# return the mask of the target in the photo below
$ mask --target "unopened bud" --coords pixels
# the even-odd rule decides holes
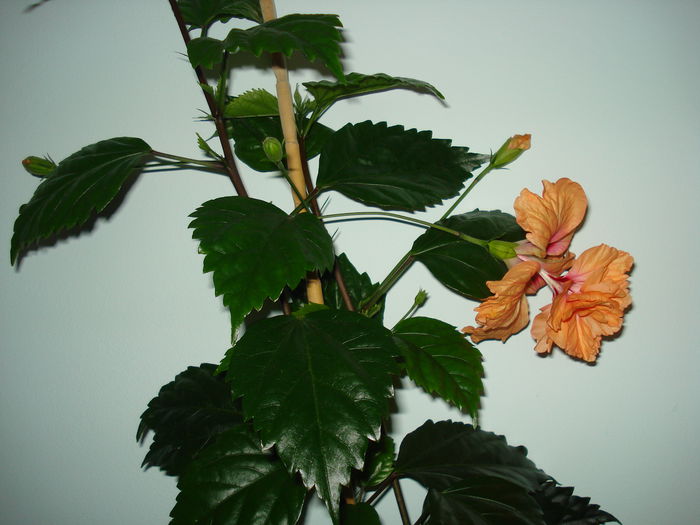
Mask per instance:
[[[419,307],[424,305],[428,298],[428,294],[426,290],[420,289],[418,293],[416,295],[414,299],[414,306]]]
[[[515,135],[508,139],[492,157],[491,164],[494,168],[502,168],[516,160],[523,152],[530,148],[531,142],[531,134],[524,134],[522,135]]]
[[[516,248],[519,243],[505,241],[495,240],[491,240],[488,244],[488,249],[490,254],[495,257],[502,260],[512,259],[512,258],[516,257]]]
[[[22,160],[22,165],[27,172],[38,177],[45,177],[52,173],[56,167],[56,164],[50,158],[46,157],[29,156]]]
[[[266,137],[263,141],[262,146],[265,154],[268,160],[276,164],[282,160],[284,154],[282,144],[277,138],[273,137]]]

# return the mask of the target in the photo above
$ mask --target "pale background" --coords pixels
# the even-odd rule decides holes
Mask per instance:
[[[545,360],[535,356],[527,330],[506,344],[483,343],[487,384],[482,413],[483,428],[507,435],[511,444],[525,444],[536,464],[631,525],[698,524],[699,347],[693,332],[698,327],[697,228],[700,66],[697,52],[700,5],[695,1],[375,1],[280,1],[279,12],[337,12],[346,26],[345,70],[420,78],[433,83],[447,96],[448,106],[409,92],[392,92],[338,104],[323,122],[333,127],[369,119],[425,129],[482,153],[497,147],[512,133],[533,133],[533,147],[510,170],[487,177],[463,208],[512,210],[512,200],[524,186],[539,192],[541,180],[568,176],[582,183],[590,200],[588,219],[572,245],[577,253],[602,241],[632,253],[637,261],[632,277],[634,301],[621,338],[605,342],[598,365],[590,367],[558,352]],[[29,200],[38,180],[24,173],[18,162],[26,155],[50,153],[57,160],[97,140],[124,135],[140,137],[161,151],[197,156],[194,132],[210,130],[192,119],[205,104],[181,55],[183,46],[166,1],[53,0],[29,14],[21,13],[30,1],[0,1],[1,139],[0,244],[7,254],[1,266],[0,445],[0,523],[7,525],[165,525],[176,494],[174,482],[154,469],[143,474],[138,467],[145,451],[134,440],[139,415],[160,387],[189,365],[218,361],[227,347],[227,318],[202,267],[186,218],[201,202],[233,192],[226,178],[186,172],[142,175],[113,216],[98,220],[92,231],[28,254],[18,271],[8,266],[11,229],[19,205]],[[404,226],[358,222],[341,227],[337,245],[379,281],[420,231]],[[430,289],[431,299],[422,312],[461,327],[473,321],[473,304],[446,291],[417,265],[391,294],[387,323],[400,318],[419,286]],[[460,414],[410,388],[397,393],[402,414],[393,420],[397,439],[427,419],[461,418]],[[251,194],[289,208],[290,198],[277,178],[243,171]],[[234,91],[273,86],[269,73],[248,68],[234,74]],[[381,504],[386,525],[400,523],[390,496]],[[422,501],[414,487],[406,487],[414,520]],[[329,211],[353,210],[352,203],[333,196]],[[294,72],[292,83],[316,78],[313,70]],[[317,510],[310,513],[308,524],[327,523]],[[436,219],[440,212],[433,208],[424,217]]]

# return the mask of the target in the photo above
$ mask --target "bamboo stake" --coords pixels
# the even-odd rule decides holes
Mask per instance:
[[[276,90],[282,129],[284,138],[288,172],[289,179],[296,189],[291,193],[296,207],[300,205],[299,195],[305,198],[307,194],[303,171],[294,113],[291,87],[289,82],[288,73],[283,55],[276,53],[273,57],[273,69],[276,79]],[[307,298],[310,303],[324,304],[320,279],[315,274],[307,277]],[[264,22],[277,18],[274,0],[260,0],[260,5]]]

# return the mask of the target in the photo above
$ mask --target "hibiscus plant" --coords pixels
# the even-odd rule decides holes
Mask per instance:
[[[27,157],[24,168],[43,179],[16,219],[11,249],[12,264],[39,242],[83,225],[110,204],[139,172],[165,168],[218,172],[230,178],[235,194],[215,197],[193,211],[190,226],[215,290],[230,313],[233,342],[222,341],[222,361],[190,366],[162,388],[142,414],[137,439],[153,438],[143,464],[178,478],[179,495],[171,513],[172,525],[277,525],[302,523],[305,507],[314,496],[323,500],[332,524],[369,525],[382,523],[374,505],[387,491],[394,491],[402,524],[594,524],[618,520],[536,467],[523,447],[509,445],[504,437],[478,427],[477,415],[482,393],[482,356],[474,344],[486,339],[506,340],[529,324],[528,296],[547,286],[554,299],[533,318],[532,330],[536,352],[549,353],[555,345],[579,361],[595,362],[602,338],[618,332],[630,300],[627,275],[632,265],[631,255],[602,244],[575,257],[569,250],[571,239],[586,214],[587,200],[581,185],[568,179],[545,182],[541,196],[525,189],[515,200],[514,215],[500,211],[460,211],[472,188],[488,174],[512,164],[530,145],[530,134],[514,135],[492,154],[479,154],[423,131],[383,122],[353,122],[333,130],[321,120],[338,100],[399,88],[442,99],[441,93],[429,83],[411,78],[344,72],[341,61],[341,21],[333,14],[293,14],[277,18],[271,0],[169,0],[206,103],[213,134],[198,139],[203,158],[193,159],[160,151],[138,138],[117,136],[85,147],[56,164],[48,157]],[[425,227],[383,280],[375,283],[352,263],[350,255],[336,252],[331,232],[349,218],[366,220],[387,217]],[[458,329],[438,319],[415,315],[425,300],[424,291],[397,325],[384,327],[383,314],[387,292],[415,262],[423,265],[447,288],[477,303],[475,325]],[[429,420],[395,444],[387,430],[394,380],[405,376],[427,392],[460,409],[473,423]],[[237,54],[253,55],[276,76],[276,94],[259,88],[232,96],[227,82]],[[241,162],[256,171],[279,173],[291,190],[288,202],[270,203],[265,195],[249,196],[238,168]],[[291,90],[284,58],[296,52],[328,69],[328,80],[302,82],[303,88]],[[420,516],[409,517],[400,486],[405,477],[420,483],[427,491]],[[319,198],[336,192],[367,207],[365,211],[327,213]],[[433,223],[419,220],[414,213],[458,197]],[[227,32],[223,40],[208,35],[213,24]],[[307,161],[319,157],[315,174]]]

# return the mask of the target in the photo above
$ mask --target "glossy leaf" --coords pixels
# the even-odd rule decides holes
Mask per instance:
[[[368,487],[372,487],[379,484],[394,472],[395,452],[395,442],[389,435],[383,435],[380,441],[371,443],[367,454],[368,458],[365,464],[365,471],[367,475],[367,481],[363,484]]]
[[[470,171],[479,165],[474,159],[479,156],[468,153],[468,148],[451,146],[450,140],[433,139],[430,131],[405,130],[402,126],[388,127],[386,123],[374,123],[367,121],[357,124],[348,124],[332,135],[322,150],[319,165],[317,185],[320,191],[335,190],[354,200],[379,208],[417,211],[439,203],[457,194],[471,175]]]
[[[472,427],[471,425],[449,421],[434,422],[428,421],[420,427],[406,436],[401,444],[396,466],[397,471],[401,476],[411,478],[429,488],[445,490],[465,480],[475,480],[485,476],[502,480],[516,485],[530,491],[536,490],[548,477],[536,468],[534,464],[526,457],[527,451],[524,447],[509,446],[504,437]]]
[[[217,64],[221,62],[223,57],[223,41],[209,37],[197,37],[188,42],[187,47],[187,54],[192,67],[202,67],[211,69]]]
[[[570,487],[561,487],[552,482],[546,482],[532,495],[544,511],[544,520],[547,525],[595,525],[613,522],[621,523],[613,515],[600,509],[599,505],[591,504],[589,497],[581,497],[573,495],[574,489]]]
[[[222,432],[242,423],[242,416],[237,405],[233,401],[230,388],[223,375],[213,375],[217,365],[204,363],[198,367],[191,367],[176,376],[174,380],[161,388],[157,396],[149,402],[147,410],[142,414],[137,434],[137,440],[143,441],[152,430],[154,434],[153,441],[142,465],[147,468],[158,467],[169,475],[179,476],[194,457]]]
[[[359,306],[362,299],[368,297],[379,285],[373,282],[367,273],[360,273],[350,261],[346,254],[342,253],[337,256],[337,264],[343,277],[344,282],[348,293],[355,307]],[[323,290],[324,298],[329,306],[336,309],[345,309],[345,305],[337,283],[332,272],[324,277]]]
[[[227,103],[224,109],[224,117],[229,118],[234,118],[264,116],[277,116],[279,113],[277,98],[266,90],[262,89],[252,89],[238,96],[231,98]]]
[[[84,224],[88,219],[105,208],[116,196],[125,183],[151,152],[151,147],[139,138],[121,137],[102,141],[86,147],[68,157],[58,164],[55,170],[40,183],[30,201],[20,207],[18,216],[14,224],[14,233],[11,243],[11,262],[14,263],[20,253],[35,243],[67,229]]]
[[[399,322],[393,330],[395,335],[400,342],[399,346],[405,361],[406,371],[411,379],[429,393],[436,395],[476,418],[480,397],[483,392],[483,370],[481,353],[459,332],[452,326],[439,320],[422,317],[414,317]]]
[[[303,83],[304,86],[313,97],[317,106],[317,112],[323,112],[336,102],[341,99],[394,89],[407,89],[422,93],[431,94],[442,100],[444,96],[433,86],[426,82],[410,78],[400,77],[394,77],[381,73],[366,75],[352,72],[346,75],[344,82],[338,82],[323,80]]]
[[[475,479],[466,480],[442,491],[430,489],[424,504],[423,513],[428,515],[425,525],[545,525],[539,505],[522,487],[497,478],[481,476]]]
[[[212,272],[216,295],[223,295],[223,303],[230,309],[232,324],[237,325],[252,309],[260,309],[266,299],[277,299],[285,286],[293,287],[305,277],[307,271],[329,269],[334,263],[332,240],[319,220],[311,214],[302,214],[290,216],[272,204],[255,199],[240,197],[223,197],[205,203],[191,215],[194,219],[189,226],[194,229],[193,237],[200,241],[200,252],[205,253],[204,272]]]
[[[263,52],[270,53],[282,53],[289,56],[295,51],[301,51],[311,62],[320,58],[333,75],[340,79],[344,78],[340,57],[341,51],[339,43],[343,39],[339,29],[342,25],[337,15],[317,14],[290,14],[261,24],[245,30],[232,28],[225,40],[225,49],[232,53],[236,53],[242,50],[248,51],[259,57]]]
[[[239,118],[228,120],[227,125],[229,133],[234,142],[234,150],[237,157],[254,170],[264,172],[279,171],[278,167],[268,159],[263,150],[262,141],[267,137],[277,138],[281,143],[284,139],[279,118],[278,116]],[[307,159],[313,158],[319,154],[324,144],[333,133],[333,130],[316,122],[305,141],[305,147]]]
[[[356,503],[358,504],[347,505],[343,508],[342,515],[342,525],[381,525],[381,521],[377,512],[372,505],[365,503]]]
[[[506,272],[506,266],[501,260],[492,256],[486,248],[464,241],[453,235],[434,229],[430,229],[416,240],[412,248],[412,255],[427,267],[434,277],[444,285],[456,292],[475,299],[485,299],[490,293],[485,283],[489,280],[500,280]],[[481,240],[495,240],[514,241],[525,239],[524,231],[516,224],[514,216],[498,211],[475,211],[453,216],[438,223]]]
[[[189,25],[190,29],[195,28],[206,28],[216,21],[227,21],[231,18],[237,18],[246,19],[258,23],[262,23],[262,15],[260,9],[258,0],[178,0],[178,4],[185,23]]]
[[[250,434],[246,427],[240,427],[221,434],[215,443],[203,451],[187,470],[178,482],[179,493],[176,504],[171,513],[171,525],[294,525],[300,516],[306,493],[305,489],[293,479],[276,456],[269,451],[261,450],[257,437]]]
[[[392,375],[397,371],[394,359],[396,352],[390,332],[374,321],[356,313],[331,309],[309,313],[301,319],[291,316],[268,318],[252,324],[234,348],[230,350],[220,368],[227,370],[234,391],[242,396],[244,411],[259,431],[265,445],[274,445],[290,472],[300,472],[305,486],[309,488],[315,486],[318,494],[326,503],[335,522],[338,516],[340,486],[349,484],[351,468],[361,469],[369,439],[378,440],[381,420],[389,413],[387,399],[392,393]]]

